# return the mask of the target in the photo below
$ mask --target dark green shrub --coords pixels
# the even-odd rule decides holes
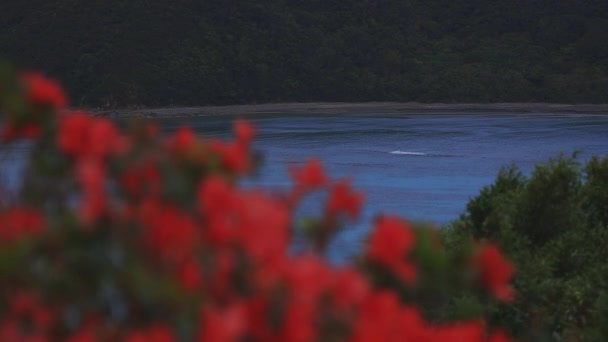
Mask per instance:
[[[529,177],[525,177],[515,166],[501,170],[494,184],[486,187],[469,202],[466,212],[442,232],[444,240],[451,250],[457,251],[468,238],[496,240],[516,264],[518,272],[514,283],[518,294],[515,304],[508,307],[489,303],[482,309],[495,323],[508,327],[510,333],[524,340],[537,341],[554,341],[569,340],[602,341],[608,338],[608,278],[608,200],[608,158],[594,157],[583,167],[575,155],[568,157],[561,155],[545,164],[537,165]]]

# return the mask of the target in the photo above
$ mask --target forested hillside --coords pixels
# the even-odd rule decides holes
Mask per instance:
[[[223,104],[298,101],[537,102],[608,103],[608,0],[598,0],[268,0],[214,1],[174,0],[2,0],[0,4],[0,55],[22,67],[46,70],[52,76],[62,79],[77,105],[98,106]]]

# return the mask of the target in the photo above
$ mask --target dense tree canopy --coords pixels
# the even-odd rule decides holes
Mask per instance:
[[[484,188],[479,195],[468,202],[466,213],[443,232],[449,245],[455,249],[462,248],[464,242],[472,237],[479,240],[487,239],[498,241],[517,266],[518,273],[515,285],[518,295],[513,306],[482,305],[465,295],[454,303],[466,301],[472,306],[493,313],[495,321],[509,327],[512,334],[526,340],[537,341],[567,340],[572,341],[604,341],[608,335],[608,273],[606,244],[608,240],[608,158],[594,157],[583,166],[577,159],[561,156],[551,160],[546,164],[539,164],[528,178],[515,167],[506,168],[501,171],[494,184]]]
[[[608,98],[608,2],[601,0],[491,0],[339,0],[192,1],[180,0],[96,0],[86,1],[64,0],[5,0],[0,3],[0,54],[24,67],[47,70],[51,75],[62,79],[74,97],[75,104],[96,106],[217,104],[292,101],[386,101],[470,102],[532,101],[605,103]]]

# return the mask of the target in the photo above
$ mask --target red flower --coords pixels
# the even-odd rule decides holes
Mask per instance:
[[[416,280],[416,268],[406,261],[407,254],[411,251],[415,244],[415,236],[408,225],[399,218],[391,217],[383,217],[378,220],[370,238],[367,255],[369,259],[388,268],[402,280],[410,284]]]
[[[27,93],[26,97],[28,102],[41,106],[48,106],[55,110],[63,109],[67,103],[67,99],[61,87],[56,82],[49,79],[40,74],[31,72],[27,72],[22,74],[21,75],[21,80],[25,85]]]
[[[20,292],[13,295],[9,302],[11,314],[20,319],[28,319],[38,331],[43,332],[48,331],[52,326],[55,320],[55,317],[51,311],[40,303],[39,298],[34,294],[26,292]]]
[[[510,283],[515,273],[515,268],[509,261],[504,258],[497,246],[489,244],[482,247],[477,256],[475,261],[480,273],[481,279],[483,283],[496,298],[502,301],[510,301],[514,299],[515,293]]]
[[[200,231],[192,217],[171,206],[162,206],[157,208],[154,212],[149,213],[150,217],[146,218],[146,230],[148,243],[154,252],[158,253],[161,258],[170,261],[178,261],[189,255],[201,242]]]
[[[102,158],[123,153],[128,146],[125,145],[126,141],[119,136],[118,130],[113,122],[104,118],[95,118],[90,121],[90,125],[87,134],[87,143],[85,153],[89,156],[95,158]]]
[[[395,341],[403,341],[403,336],[399,333],[402,328],[399,319],[400,306],[399,301],[395,293],[387,291],[370,294],[361,305],[357,319],[353,325],[353,332],[350,341],[355,342]]]
[[[336,215],[340,213],[347,213],[352,219],[356,219],[358,217],[360,209],[363,203],[363,193],[355,192],[351,189],[350,183],[346,181],[343,181],[336,184],[331,190],[328,201],[327,208],[329,215]]]
[[[14,140],[18,138],[35,139],[39,137],[41,133],[41,127],[35,124],[29,124],[23,125],[19,127],[15,127],[12,123],[6,122],[2,129],[1,138],[2,142],[7,143]]]
[[[401,328],[401,340],[408,341],[431,341],[432,329],[428,323],[423,318],[419,310],[414,307],[405,307],[400,310],[399,317],[399,324]],[[442,342],[445,340],[435,340],[438,342]]]
[[[247,320],[247,313],[246,308],[243,304],[236,303],[224,308],[220,308],[209,306],[203,311],[201,326],[201,332],[198,340],[202,342],[215,341],[237,341],[248,331]]]
[[[319,259],[313,256],[301,256],[290,261],[285,270],[285,279],[292,296],[292,300],[300,305],[304,305],[308,303],[316,303],[321,296],[329,287],[332,281],[331,272],[327,265]]]
[[[90,224],[97,220],[105,211],[106,203],[105,185],[106,175],[105,166],[99,161],[92,159],[79,161],[76,167],[76,177],[82,189],[82,199],[80,203],[80,216],[84,223]]]
[[[10,243],[22,238],[32,237],[41,234],[45,227],[45,219],[40,213],[34,210],[26,208],[17,207],[11,209],[4,213],[0,214],[0,243]]]
[[[156,195],[160,193],[161,187],[161,175],[155,164],[151,161],[144,161],[129,166],[119,177],[120,183],[126,192],[131,196],[137,196],[143,194]]]
[[[191,148],[196,141],[196,134],[191,128],[187,127],[182,127],[177,130],[171,139],[167,143],[168,150],[174,153],[183,153],[187,151]]]
[[[256,133],[256,129],[253,125],[248,122],[244,120],[236,120],[233,126],[233,130],[237,141],[240,145],[247,146],[249,145]]]
[[[219,157],[221,166],[228,170],[238,174],[243,174],[249,171],[249,167],[250,167],[247,147],[243,145],[235,143],[225,143],[215,140],[210,143],[211,151]]]
[[[129,147],[128,141],[119,135],[116,126],[110,120],[102,118],[92,118],[87,113],[81,112],[76,112],[63,116],[59,123],[59,130],[57,136],[57,144],[59,149],[65,154],[74,158],[90,157],[99,159],[123,153]]]
[[[4,319],[0,321],[0,341],[22,341],[23,337],[21,336],[20,327],[20,322],[15,319]]]
[[[298,303],[290,302],[283,317],[284,320],[282,330],[280,341],[306,342],[317,340],[317,327],[315,319],[318,315],[313,306],[308,303]]]
[[[312,190],[324,186],[327,182],[327,178],[324,172],[322,164],[319,160],[314,159],[308,161],[304,167],[300,168],[293,168],[291,174],[293,180],[296,185],[296,189],[304,191],[308,190]]]
[[[223,218],[221,215],[227,211],[234,209],[237,201],[236,196],[232,187],[225,179],[219,176],[211,176],[203,181],[199,188],[198,195],[198,199],[200,206],[200,211],[208,215],[217,215]]]
[[[57,145],[60,150],[67,155],[72,156],[78,156],[83,154],[87,147],[88,135],[88,129],[92,118],[84,112],[76,112],[60,118],[59,129],[57,135]]]
[[[257,193],[249,193],[241,195],[241,199],[245,204],[240,212],[239,228],[239,240],[246,252],[258,262],[285,256],[287,252],[287,248],[289,240],[289,229],[290,216],[285,206],[279,202]]]
[[[104,184],[106,175],[105,166],[103,163],[94,159],[87,159],[79,162],[76,166],[76,178],[80,183],[80,184],[86,191],[93,192],[102,192],[104,189]]]
[[[443,326],[432,329],[432,341],[485,341],[485,326],[483,320],[471,320],[473,321],[464,322]]]
[[[348,268],[340,270],[335,273],[335,277],[331,287],[333,302],[337,309],[342,310],[347,309],[354,306],[358,306],[367,296],[370,293],[371,287],[366,278],[354,269]]]

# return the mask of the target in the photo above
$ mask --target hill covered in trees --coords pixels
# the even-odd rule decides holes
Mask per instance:
[[[27,68],[41,69],[62,80],[73,95],[73,104],[92,106],[231,104],[292,101],[540,102],[608,103],[608,3],[604,0],[355,0],[267,0],[263,1],[111,0],[5,0],[0,3],[0,55]]]

